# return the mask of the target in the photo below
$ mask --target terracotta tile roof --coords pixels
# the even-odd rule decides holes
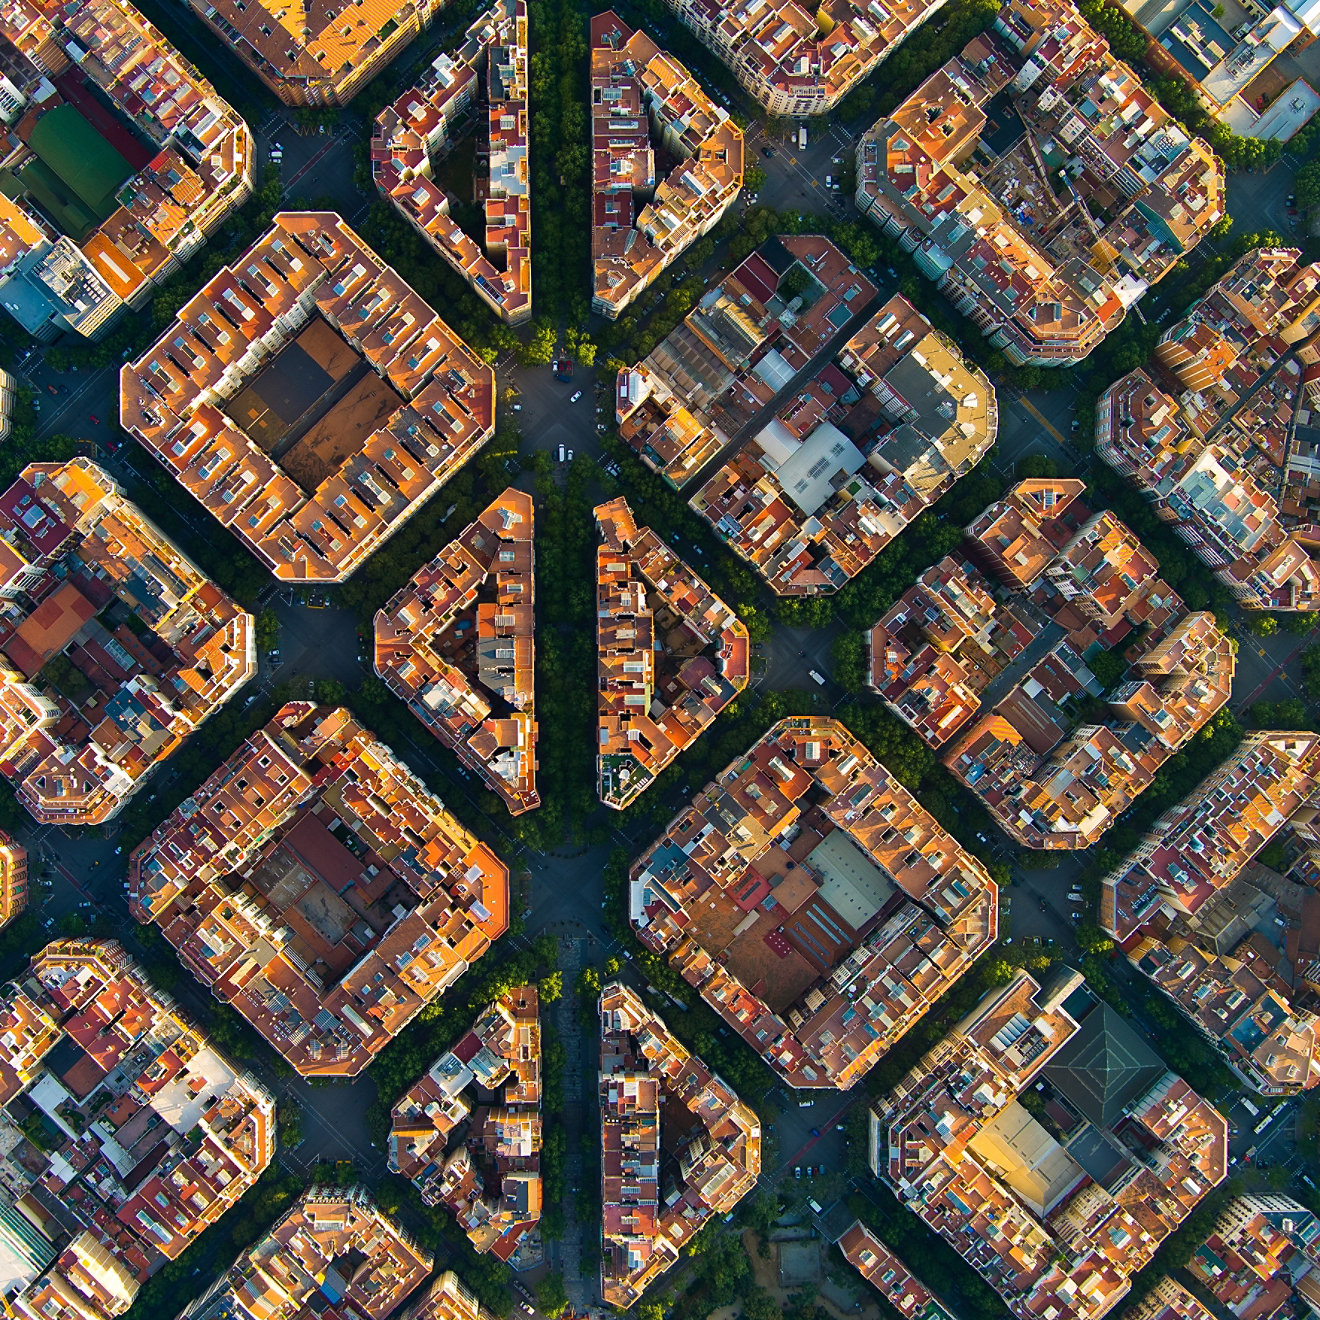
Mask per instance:
[[[536,784],[536,725],[534,703],[534,514],[531,496],[509,487],[378,612],[375,621],[375,671],[424,725],[501,797],[514,816],[540,805]]]
[[[667,959],[781,1076],[798,1086],[853,1086],[997,936],[998,890],[985,872],[837,721],[805,717],[783,720],[701,792],[631,869],[630,916],[643,943]],[[775,896],[786,873],[780,855],[800,837],[805,850],[791,853],[789,870],[807,875],[814,893],[808,905],[794,900],[791,923]],[[749,876],[770,877],[769,893],[748,913],[736,900]],[[813,953],[813,962],[794,949],[790,935]]]
[[[527,65],[528,53],[526,0],[499,0],[469,27],[464,42],[455,53],[437,56],[424,78],[376,117],[371,150],[373,177],[379,189],[502,320],[515,325],[530,319],[532,309],[530,175],[528,157]],[[467,235],[450,214],[449,197],[432,176],[432,165],[451,143],[451,135],[477,96],[484,65],[490,68],[486,97],[490,170],[485,200],[485,249]]]
[[[755,1185],[761,1169],[761,1127],[756,1114],[669,1031],[664,1021],[627,987],[615,981],[605,986],[600,996],[601,1040],[599,1095],[602,1123],[602,1296],[609,1305],[628,1308],[678,1259],[682,1249],[714,1216],[727,1214]],[[660,1201],[660,1152],[662,1146],[680,1170],[677,1194]]]
[[[50,1297],[61,1298],[71,1320],[102,1320],[128,1310],[142,1281],[180,1253],[253,1187],[274,1154],[274,1101],[251,1076],[233,1069],[167,998],[158,994],[116,941],[58,940],[33,957],[28,974],[0,993],[0,1070],[6,1102],[25,1090],[32,1105],[48,1114],[57,1144],[34,1164],[31,1146],[21,1162],[6,1156],[5,1177],[11,1190],[40,1204],[52,1197],[62,1202],[59,1219],[73,1240],[58,1257],[36,1264],[11,1294],[11,1309],[23,1320],[43,1320]],[[62,1043],[58,1076],[52,1051]]]
[[[100,824],[113,818],[154,769],[257,672],[252,618],[186,559],[123,495],[114,481],[91,461],[77,457],[62,464],[32,464],[0,498],[0,540],[9,556],[7,580],[0,588],[12,607],[0,630],[0,769],[14,784],[19,800],[43,823]],[[75,704],[43,668],[56,652],[65,652],[87,689]],[[130,616],[137,621],[142,638],[124,621]]]
[[[493,431],[494,374],[335,214],[283,212],[250,251],[217,273],[180,311],[173,328],[121,373],[121,421],[177,479],[283,581],[342,581],[460,468]],[[375,372],[378,390],[393,392],[398,403],[346,457],[314,450],[315,488],[304,489],[271,460],[252,436],[211,402],[217,386],[253,385],[258,371],[311,320],[326,324]],[[305,413],[318,405],[314,399],[303,402]]]
[[[285,706],[159,828],[130,857],[130,902],[140,921],[157,923],[187,968],[219,998],[232,1004],[303,1075],[354,1076],[423,1008],[478,959],[508,927],[508,871],[490,849],[463,828],[393,753],[344,711],[295,702]],[[335,894],[318,868],[317,857],[329,848],[358,876],[352,887]],[[296,832],[310,812],[335,837],[313,849],[302,845]]]
[[[719,713],[746,688],[750,671],[750,644],[746,626],[691,568],[648,528],[638,528],[626,500],[621,497],[594,510],[602,542],[597,551],[598,793],[605,805],[620,810],[638,797],[672,761],[711,725]],[[661,632],[657,634],[656,615],[661,614]]]

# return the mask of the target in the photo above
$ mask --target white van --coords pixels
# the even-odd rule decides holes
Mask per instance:
[[[809,671],[809,675],[819,686],[826,686],[826,681],[825,677],[815,670],[813,669]]]

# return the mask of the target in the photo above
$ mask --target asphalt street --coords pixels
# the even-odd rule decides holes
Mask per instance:
[[[621,952],[604,925],[602,869],[613,846],[638,852],[652,840],[650,826],[633,826],[629,832],[618,826],[609,845],[519,857],[532,874],[525,938],[549,931],[564,941],[566,966]],[[141,946],[124,898],[124,861],[114,832],[33,827],[23,836],[50,888],[38,891],[48,930],[67,913],[102,914],[131,950]],[[610,421],[612,383],[583,368],[568,383],[555,380],[547,368],[520,368],[510,358],[497,363],[498,387],[515,391],[499,418],[522,429],[524,453],[565,451],[600,458],[602,433]],[[289,111],[273,110],[254,126],[261,161],[277,164],[288,204],[332,205],[354,223],[376,199],[356,189],[352,148],[359,126],[299,133]],[[756,123],[748,131],[749,150],[767,176],[758,201],[774,208],[855,217],[851,190],[826,187],[826,175],[848,174],[857,133],[843,125],[812,133],[801,151],[786,126],[769,132]],[[367,673],[354,615],[333,605],[309,604],[304,593],[272,587],[266,598],[281,622],[277,656],[262,655],[258,683],[265,691],[276,681],[333,678],[352,687]],[[842,1125],[862,1095],[773,1093],[764,1119],[775,1139],[763,1186],[787,1176],[807,1188],[835,1187],[847,1154]],[[302,1171],[318,1159],[352,1159],[368,1174],[383,1168],[382,1153],[372,1147],[364,1116],[376,1093],[370,1078],[315,1085],[278,1077],[253,1060],[280,1094],[294,1100],[304,1115],[304,1140],[280,1157]],[[36,354],[19,368],[40,404],[40,434],[63,433],[103,447],[117,412],[117,365],[84,372],[55,372]],[[1000,387],[997,461],[1005,475],[1027,455],[1045,454],[1069,472],[1084,467],[1071,439],[1076,397],[1070,390],[1019,392]],[[1083,857],[1070,854],[1054,869],[1019,870],[1003,897],[1004,936],[1071,950],[1077,906],[1065,897],[1081,871]],[[844,696],[831,676],[830,656],[841,625],[821,630],[776,627],[765,647],[766,670],[755,682],[766,689],[815,691],[828,709]],[[1240,711],[1258,699],[1299,695],[1296,654],[1313,639],[1281,634],[1261,639],[1238,628],[1239,656],[1232,708]],[[1239,232],[1267,228],[1290,234],[1291,170],[1282,164],[1264,174],[1229,176],[1229,201]],[[1243,1157],[1254,1143],[1259,1160],[1285,1144],[1291,1124],[1285,1113],[1258,1135],[1251,1130],[1268,1109],[1253,1117],[1238,1102],[1233,1109],[1235,1154]],[[423,773],[443,765],[449,755],[420,728],[398,750]],[[102,458],[113,473],[151,465],[131,444]],[[211,526],[205,512],[181,494],[185,517],[201,530]],[[178,996],[185,1006],[201,1004],[202,992],[184,976]],[[144,791],[149,797],[175,774],[168,765]],[[489,834],[496,844],[510,843],[499,821],[491,820]],[[938,295],[923,283],[918,300]],[[812,669],[826,678],[823,688],[811,677]]]

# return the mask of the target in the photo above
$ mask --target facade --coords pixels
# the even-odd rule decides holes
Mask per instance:
[[[28,855],[24,846],[0,831],[0,929],[16,918],[26,909],[28,884]]]
[[[983,869],[837,720],[796,716],[780,722],[701,791],[630,871],[630,918],[641,942],[670,963],[791,1087],[853,1087],[997,938],[998,888]]]
[[[526,0],[499,0],[469,27],[464,43],[456,52],[438,56],[421,82],[407,91],[376,117],[371,152],[373,178],[378,189],[501,319],[512,325],[528,321],[532,313],[530,175],[528,148],[527,67],[528,48]],[[484,193],[485,247],[468,235],[450,215],[450,198],[433,177],[433,165],[447,153],[468,109],[485,99],[488,136],[478,148],[487,165]]]
[[[0,202],[0,302],[34,339],[50,341],[66,331],[97,339],[125,307],[143,308],[158,285],[185,263],[252,193],[253,143],[246,123],[128,0],[12,0],[0,10],[0,32],[8,51],[0,84],[0,116],[8,127],[0,163],[11,183]]]
[[[130,855],[128,882],[130,909],[141,923],[156,923],[188,971],[218,999],[231,1004],[303,1076],[352,1076],[361,1071],[404,1026],[486,952],[508,925],[508,872],[489,847],[463,828],[399,759],[346,711],[294,701],[285,706]]]
[[[423,1298],[406,1312],[406,1320],[499,1320],[485,1308],[452,1270],[447,1270],[438,1275],[429,1286]]]
[[[731,608],[649,528],[638,528],[626,500],[621,497],[594,510],[602,541],[597,550],[598,794],[604,805],[620,811],[637,798],[674,759],[708,728],[722,710],[746,688],[751,667],[748,630]]]
[[[1080,975],[1066,968],[1046,987],[1023,971],[987,995],[871,1112],[870,1166],[905,1206],[958,1251],[1021,1320],[1100,1320],[1128,1293],[1130,1278],[1227,1173],[1227,1124],[1221,1115],[1159,1060],[1125,1021],[1087,991]]]
[[[1190,139],[1068,0],[1008,0],[994,23],[862,138],[857,151],[857,204],[910,253],[917,264],[1014,364],[1063,365],[1081,361],[1122,321],[1128,309],[1190,252],[1225,214],[1223,166],[1203,139]]]
[[[365,1187],[312,1187],[267,1236],[236,1260],[201,1297],[195,1299],[181,1312],[180,1320],[359,1320],[385,1320],[429,1277],[434,1259],[376,1207]]]
[[[1161,766],[1211,720],[1229,699],[1235,666],[1233,645],[1206,612],[1192,613],[1158,575],[1159,564],[1111,511],[1093,513],[1081,502],[1082,481],[1049,478],[1021,481],[966,528],[969,558],[951,554],[923,574],[870,631],[870,685],[931,747],[944,748],[941,760],[986,806],[999,826],[1022,847],[1071,850],[1091,846],[1149,785]],[[1129,667],[1113,690],[1105,691],[1086,661],[1102,650],[1123,656]]]
[[[1166,1275],[1161,1278],[1143,1302],[1130,1311],[1130,1320],[1213,1320],[1213,1314],[1191,1293],[1173,1278]]]
[[[1237,1320],[1279,1320],[1292,1315],[1320,1315],[1320,1220],[1306,1208],[1285,1195],[1260,1194],[1237,1197],[1228,1203],[1205,1242],[1196,1249],[1187,1268],[1193,1280],[1216,1300],[1220,1314],[1230,1313]]]
[[[893,1252],[861,1221],[854,1221],[836,1242],[845,1259],[870,1283],[900,1315],[910,1320],[956,1320],[951,1314]]]
[[[602,1128],[602,1296],[607,1305],[626,1309],[678,1259],[682,1249],[713,1217],[726,1215],[754,1188],[761,1169],[761,1128],[756,1114],[675,1037],[634,991],[616,981],[605,986],[600,996],[601,1046],[599,1093]]]
[[[0,770],[13,784],[19,801],[42,824],[95,825],[110,821],[189,734],[235,694],[256,672],[254,620],[187,559],[125,498],[109,475],[85,458],[73,458],[63,464],[32,464],[0,498]]]
[[[171,998],[155,989],[115,940],[58,939],[34,956],[27,972],[0,991],[0,1181],[4,1188],[5,1310],[17,1320],[108,1320],[129,1310],[143,1281],[181,1253],[250,1190],[274,1157],[275,1102],[252,1077],[235,1069],[179,1011]]]
[[[1100,921],[1138,969],[1153,980],[1250,1088],[1267,1095],[1293,1094],[1320,1084],[1320,984],[1308,949],[1320,931],[1320,895],[1309,886],[1270,872],[1251,861],[1292,818],[1308,817],[1320,777],[1320,734],[1270,731],[1248,733],[1235,753],[1181,803],[1159,817],[1135,852],[1103,880]]]
[[[1320,517],[1320,426],[1311,424],[1320,408],[1320,265],[1301,265],[1299,249],[1283,248],[1249,252],[1157,342],[1154,363],[1114,382],[1097,404],[1096,451],[1110,466],[1137,485],[1154,507],[1245,608],[1278,611],[1320,610],[1320,567],[1313,557],[1316,519]]]
[[[494,431],[494,373],[444,324],[431,308],[334,213],[281,212],[267,233],[233,264],[220,270],[184,307],[159,341],[121,371],[120,422],[210,514],[242,541],[282,582],[341,582],[448,481]]]
[[[509,487],[392,598],[375,617],[375,671],[435,737],[451,749],[517,815],[538,806],[534,686],[535,646],[534,510],[531,496]]]
[[[741,191],[744,165],[743,133],[683,66],[642,32],[634,32],[611,10],[591,19],[591,122],[593,161],[592,233],[593,309],[613,321],[677,258],[720,220]],[[657,156],[678,162],[666,176],[657,171]]]
[[[744,89],[772,116],[808,116],[828,113],[913,31],[941,8],[945,0],[902,0],[895,4],[862,6],[854,0],[834,0],[814,10],[796,0],[739,0],[730,7],[711,0],[666,0],[690,31],[727,64]]]
[[[291,8],[273,0],[188,0],[189,7],[210,27],[286,106],[343,106],[404,51],[444,6],[444,0],[361,0],[351,11],[333,6]]]
[[[473,1025],[393,1106],[388,1146],[390,1171],[408,1178],[420,1191],[424,1204],[442,1206],[459,1221],[477,1253],[491,1252],[502,1261],[514,1260],[515,1268],[529,1268],[541,1260],[541,1245],[536,1229],[541,1215],[541,1046],[538,993],[534,985],[515,986],[486,1008]]]

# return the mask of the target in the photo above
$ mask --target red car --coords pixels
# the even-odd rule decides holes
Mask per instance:
[[[96,425],[100,424],[98,416],[93,415],[89,415],[89,419],[92,424]]]

